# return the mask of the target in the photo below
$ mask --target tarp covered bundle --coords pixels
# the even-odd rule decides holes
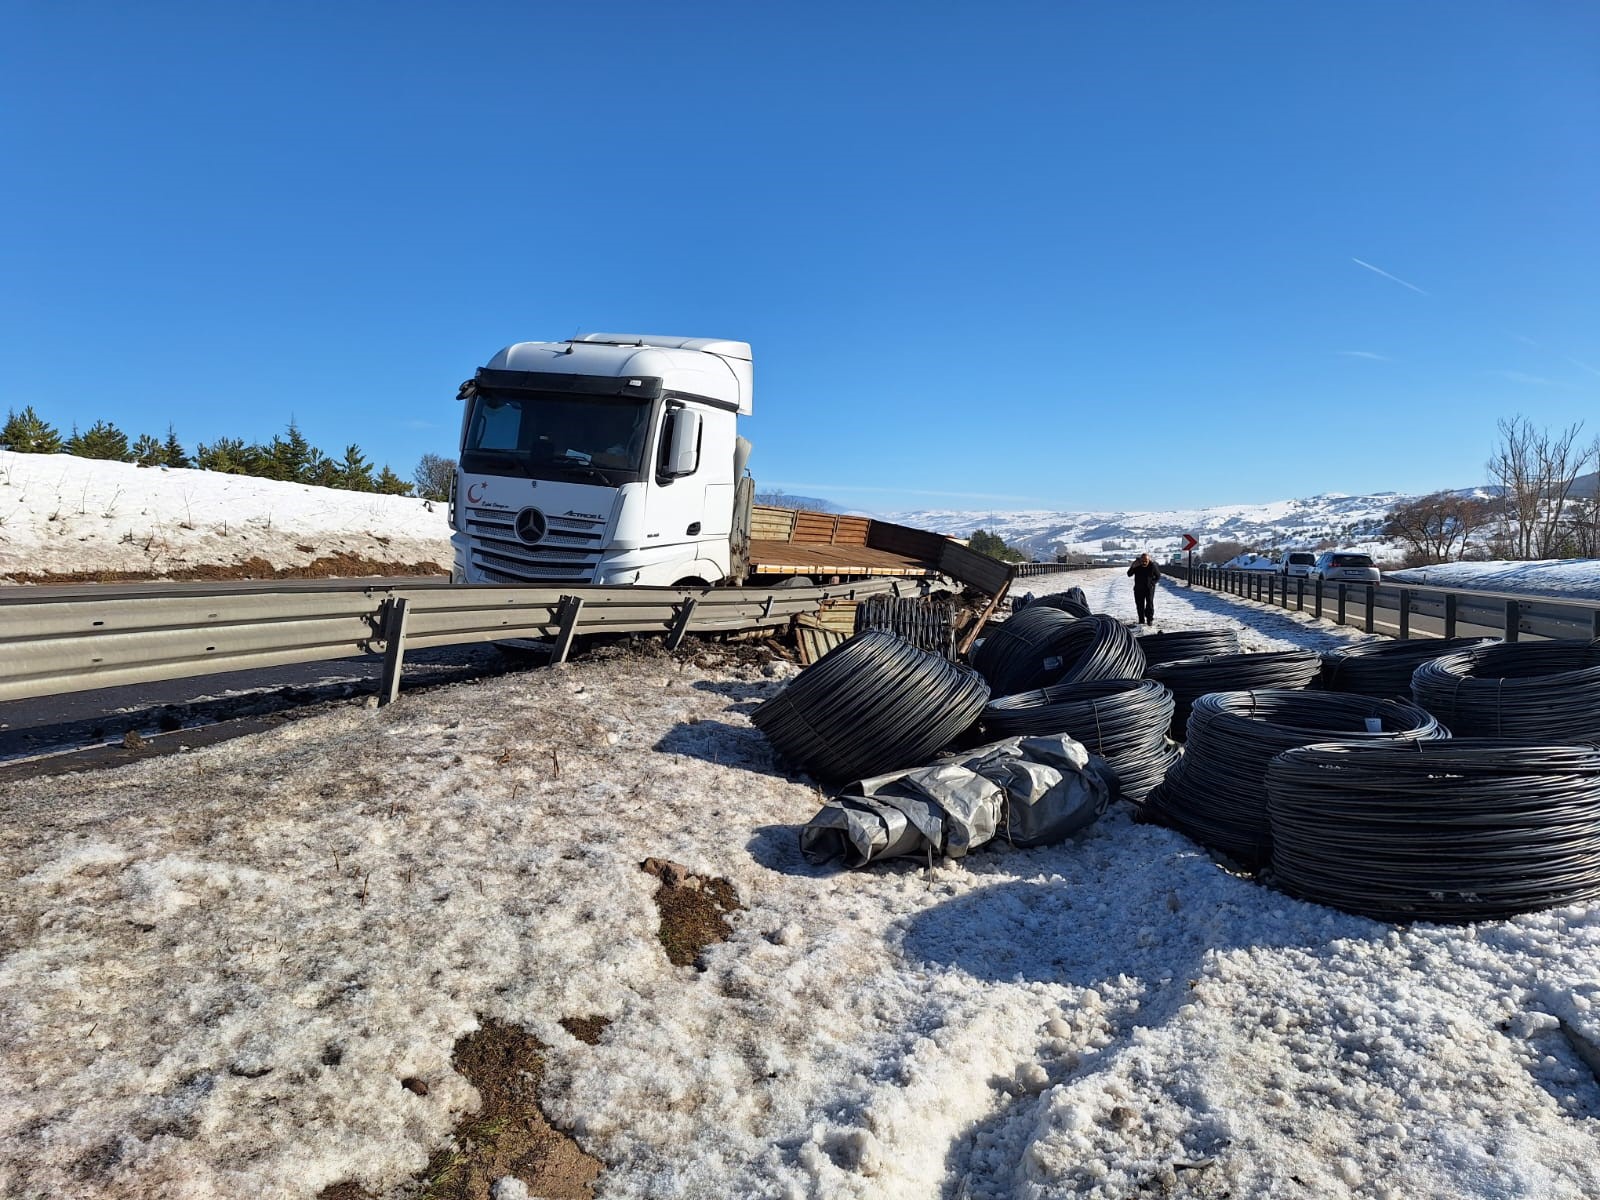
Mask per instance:
[[[1019,848],[1060,842],[1093,823],[1105,810],[1112,795],[1112,778],[1103,761],[1090,755],[1080,743],[1066,736],[1015,737],[985,745],[927,766],[882,775],[850,784],[809,822],[801,833],[801,851],[817,863],[841,858],[851,868],[891,856],[959,857],[1001,835]]]

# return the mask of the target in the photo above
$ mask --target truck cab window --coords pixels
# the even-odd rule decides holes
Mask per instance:
[[[504,471],[509,464],[536,478],[596,478],[604,473],[606,485],[641,476],[653,405],[646,401],[553,392],[490,391],[478,394],[462,451],[462,465],[467,470]]]

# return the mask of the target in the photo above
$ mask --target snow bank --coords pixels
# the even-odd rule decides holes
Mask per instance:
[[[143,468],[127,463],[0,451],[0,580],[17,573],[116,571],[163,573],[210,564],[233,565],[258,557],[276,567],[302,566],[319,557],[350,555],[398,563],[435,562],[448,571],[451,555],[445,506],[414,498],[362,493],[189,469]]]
[[[603,1197],[1130,1197],[1156,1194],[1573,1198],[1600,1195],[1600,1088],[1562,1034],[1560,1020],[1600,1041],[1600,908],[1570,909],[1473,927],[1390,927],[1298,902],[1225,873],[1185,838],[1114,813],[1073,844],[1022,852],[998,844],[957,864],[832,873],[806,865],[796,835],[819,801],[808,782],[779,774],[748,712],[787,672],[645,660],[591,662],[410,696],[386,710],[347,709],[225,745],[116,771],[15,784],[0,801],[0,1194],[30,1197],[305,1197],[348,1178],[388,1195],[422,1165],[476,1098],[449,1066],[452,1044],[482,1017],[519,1023],[548,1045],[544,1107],[607,1165]],[[648,855],[732,880],[746,908],[697,969],[671,967],[657,941]],[[1261,620],[1241,634],[1250,648],[1343,644],[1352,637],[1212,594],[1165,586],[1156,599],[1161,629]],[[1131,617],[1131,586],[1119,571],[1072,574],[1096,607]],[[560,1017],[610,1017],[599,1045],[578,1043]],[[425,1097],[399,1086],[412,1075],[429,1083]]]

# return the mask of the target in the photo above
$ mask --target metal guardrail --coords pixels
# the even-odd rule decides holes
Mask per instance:
[[[1012,564],[1015,577],[1029,577],[1060,572],[1094,569],[1097,564],[1032,563]]]
[[[1534,596],[1386,583],[1369,584],[1333,583],[1302,577],[1284,577],[1279,572],[1226,570],[1219,567],[1174,565],[1162,568],[1168,576],[1246,599],[1359,627],[1368,633],[1393,631],[1401,640],[1414,637],[1499,636],[1511,641],[1522,639],[1600,638],[1600,605],[1578,601],[1557,601]]]
[[[553,638],[552,661],[563,661],[577,634],[634,632],[663,634],[672,649],[688,634],[785,626],[797,614],[817,611],[824,600],[882,594],[918,594],[928,581],[878,578],[822,587],[754,589],[726,588],[683,589],[627,587],[551,588],[391,581],[239,590],[222,586],[155,591],[146,584],[123,590],[108,584],[103,595],[10,589],[0,596],[0,701],[370,654],[385,656],[380,702],[396,697],[404,654],[408,649],[524,638]]]

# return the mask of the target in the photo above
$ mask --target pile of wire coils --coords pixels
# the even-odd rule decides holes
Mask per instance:
[[[1152,633],[1139,637],[1139,644],[1146,658],[1147,668],[1173,661],[1240,653],[1240,645],[1237,633],[1234,629],[1208,629]]]
[[[1477,736],[1559,743],[1600,743],[1600,641],[1553,640],[1541,642],[1494,643],[1433,658],[1417,667],[1411,680],[1415,701],[1435,715],[1459,737]]]
[[[995,695],[1009,695],[1060,683],[1088,682],[1101,679],[1138,678],[1144,673],[1145,661],[1136,639],[1116,618],[1098,614],[1078,618],[1058,609],[1035,603],[988,632],[971,659]]]
[[[1497,644],[1497,640],[1490,638],[1384,640],[1356,644],[1322,654],[1321,684],[1326,690],[1357,693],[1385,697],[1410,697],[1412,677],[1417,667],[1432,659],[1463,650]]]
[[[1185,753],[1147,798],[1146,812],[1252,870],[1264,862],[1270,845],[1265,780],[1268,763],[1281,752],[1313,743],[1332,741],[1411,743],[1449,737],[1433,716],[1409,702],[1318,691],[1266,690],[1209,693],[1195,700],[1188,725]]]
[[[1310,649],[1253,653],[1223,654],[1200,658],[1175,660],[1147,668],[1145,675],[1165,685],[1174,695],[1175,707],[1170,736],[1180,742],[1186,738],[1191,708],[1197,699],[1209,693],[1261,689],[1294,689],[1311,687],[1320,675],[1320,656]]]
[[[847,782],[922,764],[978,720],[990,693],[982,677],[975,671],[919,649],[893,634],[867,631],[836,646],[755,711],[751,719],[782,757],[824,781]]]
[[[998,738],[1026,735],[1066,734],[1106,761],[1116,776],[1119,796],[1137,805],[1163,777],[1178,753],[1167,737],[1173,706],[1172,694],[1152,680],[1123,679],[1054,686],[992,699],[983,711],[982,722],[986,734]]]
[[[1494,918],[1600,898],[1600,748],[1495,739],[1459,738],[1429,743],[1315,744],[1288,750],[1273,760],[1267,770],[1271,881],[1305,899],[1384,920],[1462,921]]]

